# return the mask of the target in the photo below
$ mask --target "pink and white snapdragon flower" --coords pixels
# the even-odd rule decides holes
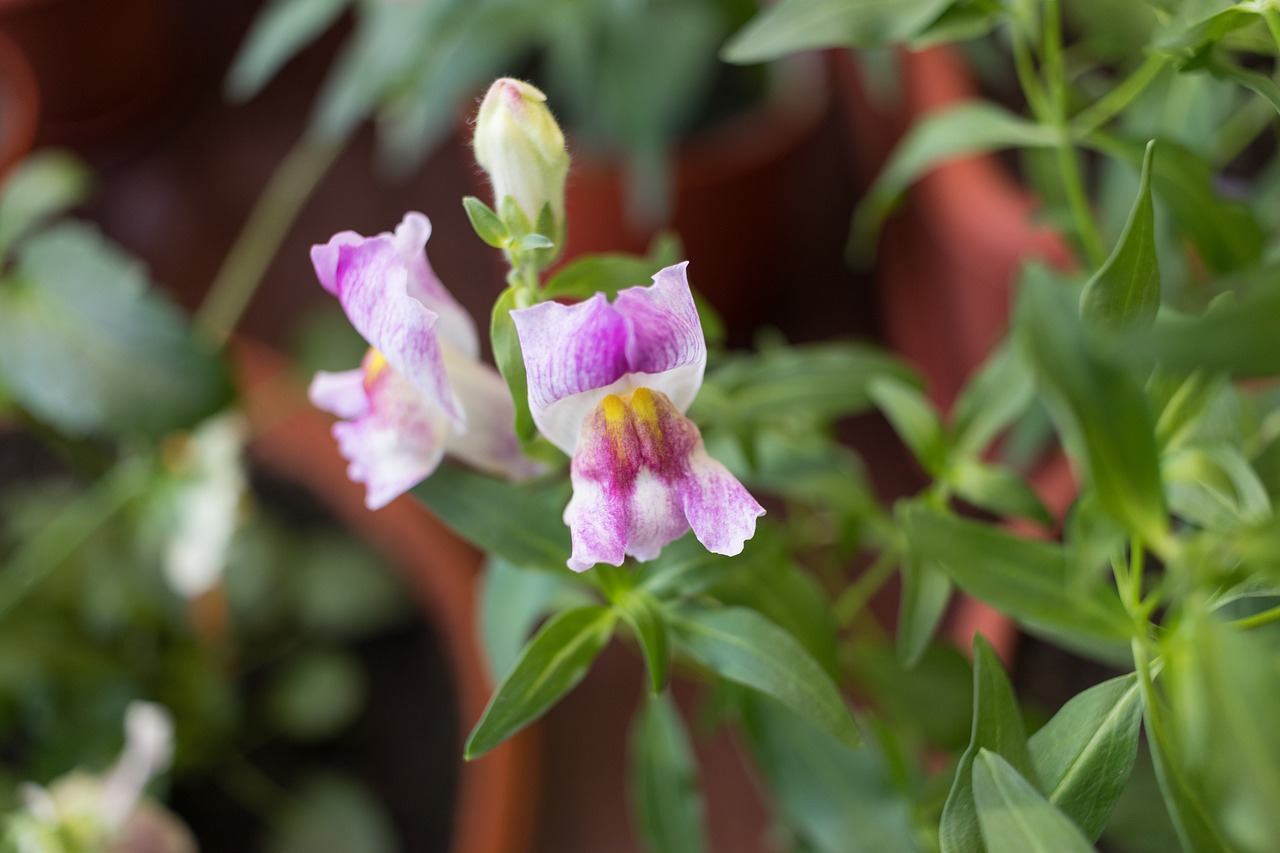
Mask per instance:
[[[474,322],[443,286],[428,262],[424,247],[431,233],[430,221],[421,213],[408,212],[394,232],[365,237],[349,230],[334,235],[327,244],[314,246],[310,254],[320,283],[339,300],[350,322],[371,346],[360,368],[337,373],[317,372],[308,392],[315,406],[343,418],[332,427],[341,452],[348,461],[351,480],[366,484],[366,505],[377,510],[434,472],[446,451],[478,469],[517,480],[537,473],[536,465],[523,455],[513,427],[514,408],[506,385],[495,369],[479,361],[479,343]]]
[[[564,515],[573,542],[568,567],[579,572],[601,562],[620,566],[627,554],[643,561],[655,558],[663,547],[690,529],[710,552],[736,556],[752,536],[763,508],[723,465],[708,455],[698,428],[684,415],[701,386],[707,355],[705,340],[686,276],[687,262],[658,271],[653,285],[622,290],[611,304],[602,293],[575,305],[546,302],[512,312],[526,365],[531,413],[542,434],[571,457],[572,496]]]

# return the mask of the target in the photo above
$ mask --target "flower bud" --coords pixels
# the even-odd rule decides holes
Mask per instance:
[[[563,133],[546,105],[546,95],[532,85],[509,78],[500,78],[491,85],[477,113],[473,144],[474,156],[491,180],[494,193],[494,206],[501,214],[504,197],[511,196],[535,229],[543,206],[549,204],[553,218],[553,233],[545,235],[560,245],[564,234],[564,190],[569,161]],[[513,223],[506,223],[514,232]]]

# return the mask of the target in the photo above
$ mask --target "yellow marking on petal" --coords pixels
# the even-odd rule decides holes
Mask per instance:
[[[630,407],[636,421],[637,427],[646,429],[655,440],[660,440],[662,435],[656,404],[652,390],[642,387],[636,389],[631,396]]]
[[[610,394],[604,397],[600,405],[601,410],[605,418],[607,426],[612,430],[619,428],[624,424],[627,416],[626,404],[618,396]]]
[[[370,348],[364,358],[362,365],[364,373],[364,384],[367,390],[389,366],[388,362],[381,352],[374,348]]]

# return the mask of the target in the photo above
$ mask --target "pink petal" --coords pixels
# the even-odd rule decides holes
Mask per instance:
[[[336,293],[350,321],[371,346],[383,355],[394,370],[448,415],[457,427],[465,423],[463,412],[449,385],[435,328],[439,315],[408,294],[409,271],[389,237],[366,238],[359,243],[339,244],[337,248],[338,259],[335,272]]]
[[[450,435],[451,426],[448,418],[394,371],[388,369],[380,372],[369,387],[369,409],[362,417],[334,424],[332,431],[342,454],[349,462],[348,475],[352,480],[367,485],[366,504],[370,509],[378,509],[409,489],[433,472],[440,462]]]
[[[550,301],[511,312],[519,336],[528,379],[530,409],[539,428],[559,448],[571,454],[585,416],[599,400],[595,397],[583,400],[554,417],[547,417],[548,411],[557,404],[588,392],[609,386],[627,374],[626,350],[628,331],[625,320],[607,301],[601,293],[586,301],[570,306]]]
[[[401,222],[390,237],[409,272],[407,292],[440,316],[436,329],[442,340],[472,358],[479,357],[479,343],[475,324],[469,315],[442,284],[431,267],[425,251],[426,244],[432,232],[431,222],[423,214],[411,211],[405,214]]]
[[[325,371],[317,372],[308,389],[308,395],[311,403],[322,410],[344,419],[358,418],[368,411],[368,401],[364,385],[364,371],[360,369],[334,373]]]
[[[550,301],[513,312],[528,376],[530,409],[540,431],[565,452],[572,455],[583,421],[607,393],[625,395],[639,385],[664,392],[682,412],[690,406],[700,386],[706,362],[705,341],[682,263],[657,272],[653,285],[622,290],[612,305],[600,293],[584,302],[568,306]]]
[[[450,379],[466,412],[468,423],[466,432],[452,436],[447,448],[449,453],[474,468],[518,482],[540,474],[544,468],[525,456],[514,430],[514,407],[508,387],[496,370],[488,365],[446,349],[445,359]]]
[[[679,413],[662,393],[639,388],[628,401],[608,397],[586,418],[570,470],[574,493],[564,515],[574,544],[568,566],[580,572],[600,562],[620,565],[626,554],[642,561],[656,558],[663,547],[693,526],[695,534],[710,551],[736,555],[755,531],[755,519],[765,511],[725,468],[708,455],[696,425]]]

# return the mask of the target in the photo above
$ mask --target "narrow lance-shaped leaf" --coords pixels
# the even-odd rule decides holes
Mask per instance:
[[[984,450],[992,440],[1030,406],[1034,399],[1034,384],[1032,374],[1020,351],[1006,342],[991,354],[978,371],[962,388],[951,413],[951,427],[953,444],[959,453],[976,454]]]
[[[1137,197],[1113,252],[1085,286],[1081,296],[1080,311],[1086,321],[1113,328],[1129,325],[1150,325],[1155,319],[1161,300],[1160,273],[1156,253],[1153,204],[1151,194],[1152,159],[1155,152],[1155,140],[1148,144],[1144,157]]]
[[[536,428],[529,408],[527,377],[518,336],[510,312],[517,307],[518,288],[509,287],[499,297],[494,306],[491,318],[491,340],[496,364],[510,391],[515,408],[515,430],[522,443],[526,445],[536,436]]]
[[[567,571],[562,574],[517,567],[497,555],[491,555],[486,564],[479,601],[481,636],[493,679],[501,679],[510,671],[537,622],[553,609],[553,601],[573,582]]]
[[[648,697],[632,726],[630,742],[631,795],[632,813],[647,848],[653,853],[699,853],[706,850],[702,797],[699,790],[693,753],[677,710],[667,692]]]
[[[885,756],[872,741],[858,749],[834,743],[824,732],[799,715],[768,698],[751,693],[742,700],[741,728],[761,776],[771,792],[780,817],[803,843],[796,848],[817,853],[918,853],[908,801],[897,789]]]
[[[899,623],[896,646],[899,659],[907,666],[914,666],[929,646],[951,598],[952,585],[948,576],[937,564],[909,555],[901,567],[902,593],[899,605]]]
[[[879,47],[906,40],[925,28],[946,8],[950,0],[820,0],[783,0],[760,14],[730,40],[721,53],[726,62],[742,64],[769,61],[797,52],[826,47]]]
[[[862,256],[869,255],[882,222],[902,193],[925,173],[949,160],[1006,148],[1051,147],[1057,144],[1056,132],[994,105],[984,102],[966,102],[934,113],[915,124],[895,150],[856,211],[853,227],[853,244]]]
[[[1130,634],[1130,623],[1114,588],[1079,589],[1067,583],[1065,555],[1059,545],[1025,539],[983,523],[950,515],[916,504],[902,504],[897,515],[903,532],[920,558],[937,561],[961,588],[1034,629],[1045,631],[1083,651],[1124,651]]]
[[[974,709],[970,744],[961,757],[953,784],[943,809],[939,837],[942,853],[983,853],[983,840],[976,811],[973,783],[973,767],[980,751],[992,751],[1004,757],[1029,778],[1035,779],[1035,770],[1029,753],[1021,716],[1011,685],[996,655],[984,638],[977,635],[974,639]]]
[[[473,196],[467,196],[462,199],[463,206],[474,231],[481,240],[491,247],[500,249],[505,248],[510,235],[497,214],[481,200]]]
[[[677,611],[672,623],[683,650],[720,677],[756,690],[777,700],[801,714],[842,743],[855,746],[861,741],[858,730],[840,693],[826,672],[791,635],[755,611],[737,607],[709,610],[691,605]]]
[[[1061,430],[1078,440],[1077,448],[1083,452],[1091,484],[1103,508],[1132,532],[1151,542],[1164,539],[1168,525],[1154,434],[1154,420],[1142,388],[1122,369],[1102,359],[1093,350],[1066,289],[1039,267],[1033,267],[1025,277],[1015,319],[1015,333],[1041,381],[1041,388]]]
[[[1137,754],[1141,716],[1141,702],[1136,675],[1131,674],[1103,682],[1075,696],[1042,728],[1029,739],[1030,752],[1049,802],[1070,817],[1088,839],[1096,841],[1105,826],[1125,786]]]
[[[464,754],[468,760],[481,756],[538,718],[585,676],[591,664],[612,636],[617,614],[609,607],[590,606],[565,611],[552,618],[527,645],[511,672],[497,689],[467,741]]]
[[[569,533],[561,519],[564,496],[555,491],[534,492],[512,486],[484,475],[445,465],[413,489],[412,493],[443,521],[478,547],[498,555],[518,567],[565,571],[565,561],[570,551]]]
[[[667,618],[662,604],[650,594],[642,590],[631,590],[621,596],[617,604],[621,616],[631,630],[640,646],[649,676],[650,691],[655,694],[663,690],[667,683],[670,665]]]
[[[350,4],[352,0],[276,0],[264,8],[256,18],[228,74],[225,87],[228,97],[235,101],[247,100],[257,93],[299,50],[327,29]]]
[[[868,388],[868,395],[889,421],[925,471],[936,477],[942,474],[947,455],[946,437],[940,417],[926,397],[916,388],[893,378],[881,377],[872,381]]]
[[[1093,848],[1071,821],[1048,802],[1000,755],[984,749],[979,752],[973,768],[973,786],[975,803],[986,853],[1092,853]]]

